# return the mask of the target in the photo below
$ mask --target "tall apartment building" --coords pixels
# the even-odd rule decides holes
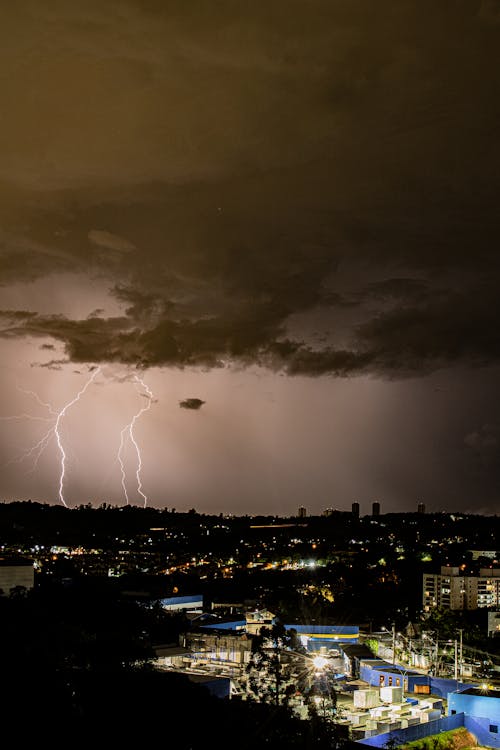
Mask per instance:
[[[351,513],[352,511],[352,516],[356,518],[359,518],[360,510],[360,506],[358,502],[353,502],[352,504],[352,508]]]
[[[455,610],[500,607],[500,568],[494,569],[490,568],[480,569],[479,576],[463,575],[458,567],[442,566],[440,574],[423,574],[423,608],[426,613],[438,607],[445,609]]]
[[[380,504],[378,501],[374,501],[372,504],[372,516],[379,516],[380,514]]]

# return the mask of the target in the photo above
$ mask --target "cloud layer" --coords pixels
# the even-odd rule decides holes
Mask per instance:
[[[9,8],[3,25],[6,91],[0,131],[0,225],[1,283],[9,288],[68,273],[79,280],[75,294],[85,299],[104,281],[109,293],[87,318],[63,312],[56,296],[48,313],[26,295],[1,313],[1,336],[59,341],[69,362],[116,362],[138,366],[220,367],[230,362],[261,365],[291,374],[345,376],[368,373],[391,378],[425,373],[452,365],[480,366],[499,362],[498,252],[500,156],[496,134],[500,112],[499,23],[491,2],[340,1],[275,0],[267,4],[184,2],[56,3],[49,10],[27,0]]]

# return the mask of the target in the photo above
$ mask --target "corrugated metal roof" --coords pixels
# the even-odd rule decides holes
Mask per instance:
[[[198,595],[182,596],[177,597],[173,597],[161,598],[160,603],[164,606],[168,606],[184,604],[197,603],[203,602],[203,594]]]

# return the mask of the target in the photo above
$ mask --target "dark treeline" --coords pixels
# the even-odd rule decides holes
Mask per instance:
[[[111,544],[118,536],[148,534],[152,528],[184,529],[195,536],[206,536],[206,529],[216,529],[223,524],[225,533],[247,531],[262,539],[277,533],[285,539],[296,533],[290,528],[280,529],[280,524],[296,524],[301,536],[308,538],[318,535],[332,541],[350,543],[349,533],[365,538],[370,541],[390,542],[390,533],[396,534],[399,541],[413,546],[453,537],[453,541],[460,539],[470,548],[495,549],[500,530],[500,517],[452,513],[396,513],[356,518],[350,512],[334,511],[328,516],[291,517],[209,514],[198,513],[195,509],[180,513],[174,508],[144,508],[137,506],[114,506],[104,503],[96,508],[90,504],[69,508],[60,505],[30,501],[0,502],[0,532],[3,542],[57,543],[62,541],[67,545],[107,541]]]

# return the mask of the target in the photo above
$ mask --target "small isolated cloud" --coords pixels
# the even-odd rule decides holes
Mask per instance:
[[[88,234],[88,239],[93,243],[99,246],[119,252],[127,253],[136,249],[134,244],[124,238],[104,230],[91,230]]]
[[[206,401],[196,398],[188,398],[179,402],[179,406],[184,409],[199,410]]]

